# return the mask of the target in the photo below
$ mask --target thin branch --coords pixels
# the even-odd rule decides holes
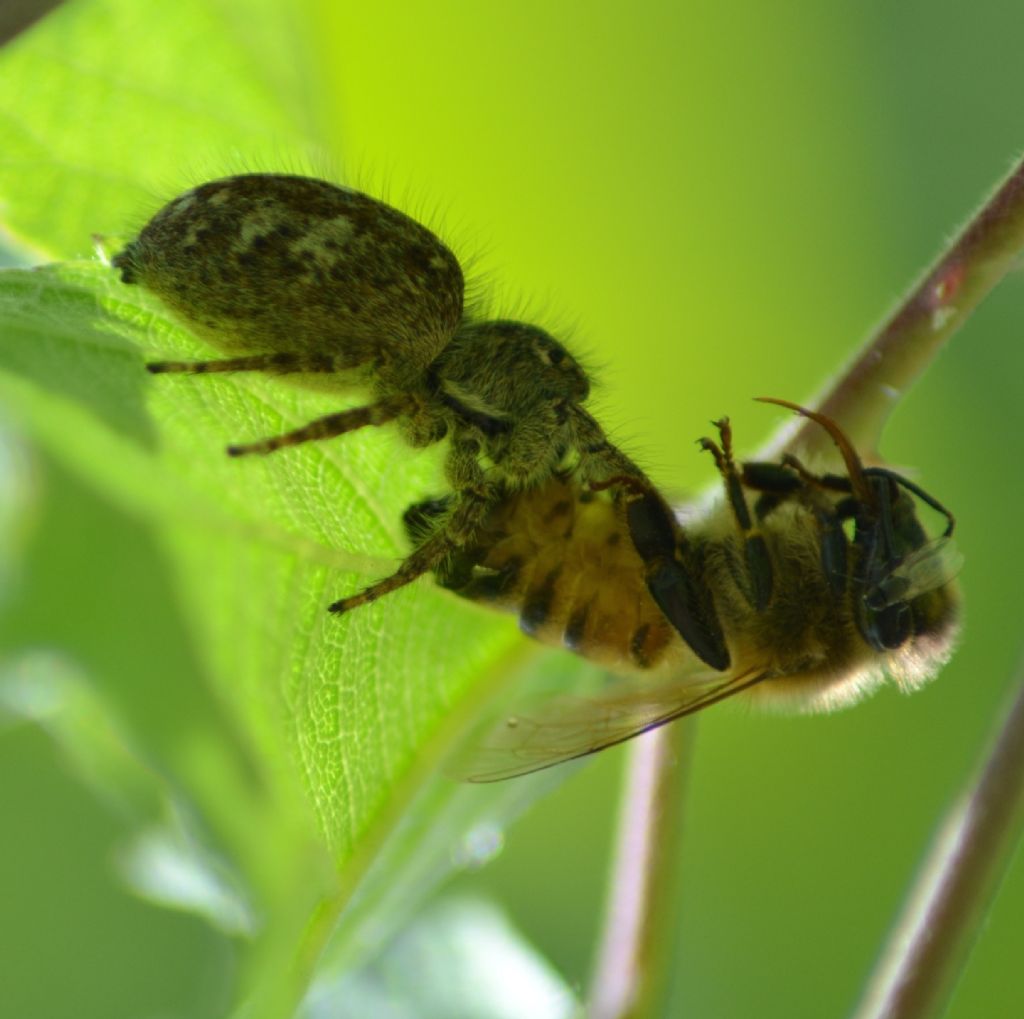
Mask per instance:
[[[817,409],[835,419],[863,452],[873,453],[890,413],[972,311],[1007,273],[1017,267],[1024,244],[1024,159],[1017,164],[961,232],[919,280],[886,321],[816,403]],[[829,441],[813,423],[804,422],[789,448],[805,448]]]
[[[861,450],[871,453],[892,410],[982,298],[1015,266],[1024,246],[1024,160],[1020,161],[940,258],[814,405],[837,421]],[[652,970],[651,947],[657,937],[672,929],[673,897],[658,891],[666,861],[678,862],[677,841],[682,823],[665,804],[682,804],[686,769],[673,766],[674,755],[667,749],[678,722],[633,743],[620,818],[619,848],[611,878],[613,900],[607,915],[593,994],[593,1015],[602,1019],[638,1019],[654,1015],[651,990],[662,977]],[[794,450],[814,452],[830,440],[816,424],[790,424],[768,445],[767,451]],[[685,738],[692,739],[696,729],[690,724]],[[631,808],[627,798],[637,796],[636,806]],[[662,947],[672,940],[661,936]]]
[[[1024,818],[1024,674],[1019,678],[1013,702],[991,744],[979,777],[953,807],[939,833],[865,995],[853,1019],[931,1019],[942,1014],[1019,839]]]
[[[678,869],[676,857],[683,814],[682,789],[690,772],[696,726],[693,719],[684,719],[672,725],[660,727],[634,740],[628,771],[625,775],[613,869],[617,879],[612,884],[602,942],[597,955],[588,1019],[623,1019],[657,1014],[672,943],[670,914],[657,903],[674,902],[673,885]]]
[[[0,46],[8,43],[60,4],[62,0],[7,0],[0,8]]]

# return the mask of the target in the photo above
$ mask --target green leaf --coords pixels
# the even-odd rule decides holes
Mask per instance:
[[[278,432],[320,415],[336,403],[267,378],[152,378],[143,371],[143,350],[174,358],[198,356],[202,348],[136,290],[127,291],[103,265],[76,264],[0,274],[0,309],[5,325],[3,392],[52,450],[117,501],[152,523],[173,567],[177,589],[214,701],[224,705],[248,752],[246,761],[226,765],[227,775],[209,767],[210,746],[197,769],[193,760],[205,726],[180,734],[173,764],[222,840],[250,833],[230,847],[264,903],[295,896],[286,880],[305,877],[300,861],[317,844],[326,854],[319,891],[331,922],[344,910],[364,870],[398,825],[429,829],[463,791],[445,779],[413,821],[406,813],[460,734],[452,714],[470,716],[475,702],[521,653],[522,644],[508,622],[465,605],[425,582],[339,620],[324,611],[330,601],[385,570],[402,552],[401,509],[438,488],[436,457],[415,456],[392,437],[369,435],[250,460],[230,460],[221,452],[228,441]],[[433,879],[463,831],[443,825],[441,843],[419,863],[421,876]],[[223,794],[233,772],[249,767],[260,776],[255,802]],[[474,790],[476,809],[455,808],[471,828],[481,804],[507,793]],[[401,874],[393,871],[380,887],[401,885]],[[312,904],[309,885],[300,900]]]
[[[223,454],[226,443],[274,434],[339,408],[337,400],[264,377],[153,378],[143,370],[146,358],[199,358],[206,350],[139,288],[126,288],[100,259],[0,272],[0,396],[55,458],[150,530],[166,562],[193,648],[196,674],[178,677],[198,707],[162,726],[159,717],[122,717],[110,677],[96,676],[89,717],[107,719],[170,782],[168,795],[192,816],[187,837],[140,834],[132,877],[149,894],[211,916],[218,892],[181,861],[225,858],[259,919],[242,961],[241,990],[255,1015],[288,1015],[301,998],[330,934],[333,965],[352,965],[366,956],[460,858],[475,835],[495,831],[551,778],[492,789],[466,788],[442,776],[440,766],[479,707],[535,650],[524,645],[513,623],[466,605],[424,581],[340,620],[324,611],[330,602],[388,571],[407,548],[400,521],[405,505],[443,490],[436,451],[416,455],[386,430],[234,462]],[[296,40],[296,25],[272,2],[251,11],[228,3],[161,6],[73,2],[20,38],[1,56],[0,75],[16,86],[0,96],[0,192],[6,229],[29,249],[65,256],[87,252],[93,232],[123,233],[168,197],[165,166],[189,155],[173,148],[186,136],[199,150],[226,154],[203,178],[237,169],[238,151],[250,170],[267,138],[289,151],[277,168],[293,169],[315,145],[297,128],[315,116],[296,78],[282,88],[279,37]],[[190,75],[170,94],[159,62],[172,49],[191,51]],[[178,861],[159,888],[139,874],[138,861]],[[156,687],[144,695],[158,703],[172,693]],[[94,760],[84,749],[71,759]]]
[[[125,4],[112,0],[78,0],[65,5],[14,40],[2,55],[0,203],[5,226],[20,242],[53,258],[87,254],[95,231],[124,230],[144,219],[168,192],[182,189],[184,172],[200,178],[263,159],[299,161],[318,148],[307,129],[317,114],[294,68],[316,71],[302,37],[304,7],[288,8],[268,0],[248,4],[183,2],[168,9],[152,3]],[[187,52],[192,58],[171,77],[168,64]],[[217,156],[220,166],[204,165]],[[193,151],[182,151],[183,139]]]

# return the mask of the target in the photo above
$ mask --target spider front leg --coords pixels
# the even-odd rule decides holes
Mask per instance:
[[[413,581],[423,574],[436,569],[449,557],[470,543],[479,532],[492,508],[500,500],[503,490],[499,484],[487,480],[477,460],[478,450],[475,443],[462,443],[455,441],[448,459],[447,474],[455,489],[450,509],[431,534],[404,560],[395,573],[350,596],[339,600],[328,607],[330,612],[340,614],[369,603]]]

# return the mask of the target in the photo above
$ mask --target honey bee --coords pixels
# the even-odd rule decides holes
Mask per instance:
[[[888,674],[905,691],[921,686],[948,658],[958,629],[952,514],[924,490],[893,470],[865,466],[838,425],[828,417],[781,400],[767,400],[807,416],[827,432],[842,455],[844,474],[813,473],[791,454],[776,462],[735,463],[728,420],[716,422],[720,437],[699,442],[714,458],[726,496],[710,514],[683,527],[673,518],[672,547],[688,578],[685,590],[673,579],[669,597],[658,600],[658,557],[666,548],[660,511],[646,512],[646,493],[624,506],[565,473],[510,496],[494,508],[473,544],[436,570],[439,581],[466,599],[518,613],[523,631],[546,644],[564,647],[630,679],[620,679],[606,692],[589,697],[563,696],[504,720],[458,769],[472,781],[491,781],[516,776],[595,752],[740,693],[767,706],[820,712],[847,705],[874,690]],[[404,521],[414,541],[429,529],[444,500],[410,506]],[[685,614],[699,621],[697,647],[665,614],[675,598],[687,602]],[[941,536],[930,539],[918,517],[918,504],[928,506],[947,522]],[[725,657],[709,664],[708,647],[720,642]]]
[[[591,388],[586,372],[559,341],[537,326],[509,320],[477,321],[465,312],[463,272],[454,254],[430,231],[402,213],[367,195],[311,178],[254,173],[211,181],[182,194],[160,210],[112,261],[124,283],[141,285],[155,294],[193,330],[229,357],[200,362],[158,361],[146,365],[152,374],[252,371],[294,375],[321,388],[342,391],[359,386],[373,394],[373,403],[325,416],[291,432],[228,447],[229,456],[257,455],[395,420],[409,444],[420,448],[449,437],[445,474],[452,491],[415,548],[392,575],[328,606],[340,614],[379,598],[473,547],[488,517],[518,495],[545,486],[569,457],[578,488],[612,489],[615,505],[633,504],[640,542],[637,547],[669,617],[700,654],[700,624],[680,594],[688,579],[674,557],[672,512],[642,470],[609,441],[583,405]],[[704,658],[717,667],[725,653],[710,633]]]

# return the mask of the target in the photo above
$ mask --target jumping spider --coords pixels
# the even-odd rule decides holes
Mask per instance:
[[[320,388],[366,387],[375,399],[368,405],[331,414],[285,434],[227,448],[231,456],[262,453],[395,420],[408,442],[419,448],[449,437],[445,474],[454,495],[419,544],[392,575],[330,605],[338,614],[375,600],[435,568],[473,542],[491,511],[512,494],[538,486],[568,462],[582,487],[612,488],[616,505],[637,523],[632,529],[648,569],[652,594],[685,638],[701,646],[693,625],[687,573],[675,556],[674,516],[645,474],[610,441],[583,405],[589,394],[588,376],[563,345],[539,327],[515,321],[473,321],[464,314],[464,278],[456,257],[435,235],[402,213],[362,193],[304,177],[254,173],[212,181],[184,193],[160,210],[113,261],[124,283],[139,283],[162,299],[188,326],[229,357],[201,362],[158,361],[146,365],[153,374],[249,371],[317,376]],[[711,664],[722,663],[723,646],[701,649]]]

